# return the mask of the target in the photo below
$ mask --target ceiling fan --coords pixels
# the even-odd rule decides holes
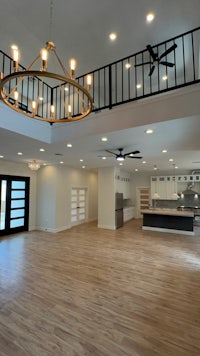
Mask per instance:
[[[137,156],[134,155],[141,153],[138,150],[130,152],[123,154],[123,148],[118,148],[120,149],[116,149],[120,152],[118,153],[116,153],[109,150],[104,150],[107,152],[115,156],[115,158],[119,161],[124,161],[126,157],[127,158],[141,159],[143,157]]]
[[[149,52],[152,59],[152,61],[144,62],[140,64],[136,64],[135,67],[140,66],[142,66],[146,64],[150,64],[151,66],[149,74],[150,77],[152,75],[155,69],[155,63],[161,64],[166,66],[169,67],[173,67],[175,64],[171,62],[165,61],[162,60],[162,58],[166,57],[166,56],[177,48],[177,44],[174,44],[170,47],[159,56],[158,57],[158,53],[154,52],[154,51],[151,45],[147,45],[146,47]]]

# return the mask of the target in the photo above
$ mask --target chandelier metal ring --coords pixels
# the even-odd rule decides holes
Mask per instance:
[[[92,111],[93,105],[93,100],[91,96],[87,90],[76,81],[68,77],[58,74],[50,72],[45,71],[27,70],[15,72],[6,76],[0,80],[0,97],[3,101],[6,104],[12,109],[13,109],[17,112],[35,119],[51,123],[64,122],[72,122],[80,120],[87,116]],[[11,90],[11,93],[6,94],[5,87],[6,83],[10,87],[9,83],[15,78],[17,84],[17,79],[21,79],[21,83],[25,77],[33,78],[35,77],[37,78],[42,77],[50,79],[57,80],[63,84],[69,84],[77,90],[79,96],[82,95],[83,97],[86,96],[88,102],[87,104],[87,108],[85,108],[84,112],[72,117],[57,118],[55,117],[44,117],[36,114],[31,111],[24,111],[20,106],[16,105],[9,100],[12,94],[11,94],[15,89]]]

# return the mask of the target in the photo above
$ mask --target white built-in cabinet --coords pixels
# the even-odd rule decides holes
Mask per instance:
[[[123,198],[125,199],[129,199],[131,194],[130,191],[130,174],[127,172],[125,172],[117,171],[115,177],[115,182],[116,192],[123,193]]]
[[[126,222],[134,218],[135,216],[135,208],[133,207],[127,207],[123,209],[123,216],[124,222]]]
[[[171,176],[154,176],[156,177],[151,177],[151,198],[154,199],[172,200],[176,200],[177,198],[177,181]]]

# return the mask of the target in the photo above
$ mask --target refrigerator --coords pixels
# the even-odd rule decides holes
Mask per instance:
[[[123,226],[123,193],[115,193],[115,223],[116,229],[117,229]]]

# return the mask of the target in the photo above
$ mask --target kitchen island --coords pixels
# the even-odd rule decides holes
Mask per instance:
[[[174,209],[145,209],[140,211],[143,215],[143,225],[142,230],[150,230],[157,231],[174,233],[181,234],[194,235],[194,212],[190,211],[178,211]]]

